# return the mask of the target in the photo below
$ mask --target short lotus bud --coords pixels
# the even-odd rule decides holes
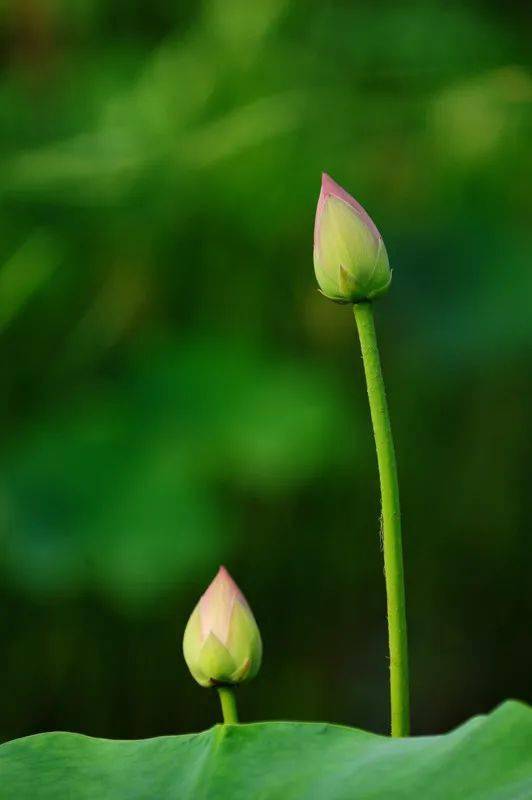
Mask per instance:
[[[184,634],[183,645],[184,658],[192,675],[199,684],[206,687],[210,686],[239,684],[249,680],[256,675],[260,667],[262,655],[262,644],[259,630],[251,610],[245,598],[225,568],[221,566],[216,576],[200,599],[189,620]]]
[[[377,227],[359,203],[327,175],[323,173],[321,190],[317,206],[314,235],[314,264],[316,277],[321,291],[325,296],[338,302],[353,303],[373,299],[387,290],[391,281],[391,272],[385,246]]]

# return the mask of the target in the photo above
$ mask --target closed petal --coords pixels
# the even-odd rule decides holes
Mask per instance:
[[[201,651],[199,659],[199,668],[202,674],[208,678],[211,686],[217,683],[227,683],[231,682],[231,676],[235,672],[236,666],[234,661],[227,649],[213,633],[210,633],[205,642]]]
[[[227,647],[236,666],[236,671],[232,678],[239,682],[250,679],[256,675],[260,667],[262,658],[262,643],[259,630],[251,610],[236,600],[233,610]]]

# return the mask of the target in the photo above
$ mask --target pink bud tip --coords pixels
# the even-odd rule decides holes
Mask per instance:
[[[202,637],[205,638],[211,633],[215,634],[222,644],[227,644],[230,622],[234,604],[238,600],[244,607],[249,608],[246,600],[235,582],[225,567],[221,565],[217,574],[199,601]]]
[[[378,243],[381,238],[381,236],[374,222],[360,204],[342,187],[337,183],[326,173],[322,173],[322,179],[320,195],[318,201],[315,221],[314,238],[314,244],[316,245],[322,213],[328,197],[335,197],[344,202],[352,208],[371,232]]]

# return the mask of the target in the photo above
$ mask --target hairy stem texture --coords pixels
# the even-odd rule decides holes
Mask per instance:
[[[389,414],[377,342],[372,306],[371,302],[362,302],[354,305],[354,313],[360,341],[377,456],[381,494],[382,522],[382,534],[388,622],[391,714],[391,735],[399,737],[409,735],[409,685],[407,632],[399,491],[396,461]]]

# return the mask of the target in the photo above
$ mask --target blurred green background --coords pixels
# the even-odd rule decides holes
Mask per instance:
[[[102,0],[7,0],[1,5],[0,158],[0,427],[1,738],[60,728],[104,736],[139,737],[201,729],[220,717],[216,698],[192,683],[179,646],[188,614],[222,562],[247,594],[262,630],[266,657],[259,679],[238,693],[242,718],[326,719],[385,732],[387,725],[387,650],[376,467],[358,345],[351,312],[318,295],[311,265],[313,218],[322,169],[328,171],[366,206],[384,235],[394,272],[393,290],[376,309],[402,483],[415,733],[440,732],[510,696],[532,700],[531,663],[532,270],[530,155],[532,79],[528,57],[530,21],[526,3],[350,2]]]

